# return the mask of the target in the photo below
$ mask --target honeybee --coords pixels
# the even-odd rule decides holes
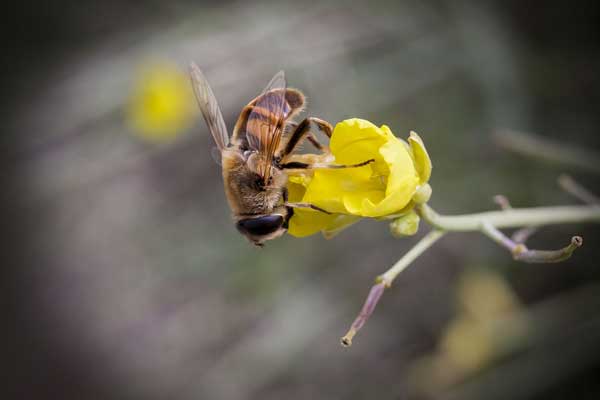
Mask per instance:
[[[293,119],[302,111],[306,101],[304,95],[298,89],[287,88],[284,72],[280,70],[271,80],[262,93],[247,104],[242,110],[230,138],[221,112],[213,92],[199,67],[194,62],[190,66],[190,75],[199,106],[220,153],[225,192],[237,230],[257,246],[263,246],[266,241],[279,237],[286,232],[295,208],[310,208],[330,215],[328,211],[309,203],[288,203],[287,170],[303,170],[308,173],[317,168],[337,168],[360,167],[375,160],[369,160],[355,165],[343,165],[333,164],[334,159],[327,146],[323,146],[311,132],[313,126],[330,138],[332,131],[332,125],[319,118],[309,117],[296,124]],[[306,139],[322,154],[294,154],[300,143]]]

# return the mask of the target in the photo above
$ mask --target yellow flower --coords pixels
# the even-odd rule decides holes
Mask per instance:
[[[168,63],[160,63],[151,65],[140,72],[131,95],[127,112],[128,121],[134,132],[143,138],[153,141],[162,141],[171,140],[190,126],[195,112],[193,94],[191,90],[187,76],[176,66]]]
[[[355,164],[371,159],[375,161],[363,167],[339,169],[319,169],[308,175],[300,172],[289,177],[289,201],[311,203],[332,213],[331,215],[309,209],[296,209],[289,225],[289,234],[299,237],[306,236],[322,231],[326,237],[332,235],[363,217],[380,218],[401,215],[411,211],[414,204],[413,196],[419,191],[418,201],[423,202],[422,188],[426,186],[431,173],[431,162],[421,139],[412,131],[407,143],[399,139],[384,125],[380,128],[365,120],[355,118],[343,121],[336,125],[330,141],[330,148],[337,164]]]

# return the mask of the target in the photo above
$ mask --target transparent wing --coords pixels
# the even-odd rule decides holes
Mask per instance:
[[[216,163],[221,166],[223,165],[222,156],[221,150],[217,147],[215,146],[211,148],[211,153],[210,151],[211,156]]]
[[[266,185],[268,183],[272,166],[273,156],[280,144],[286,116],[290,113],[290,108],[286,101],[286,83],[285,76],[283,71],[279,71],[272,79],[261,94],[257,98],[252,110],[249,115],[246,127],[246,135],[250,148],[258,153],[259,165],[258,172],[263,178]]]
[[[206,78],[198,66],[193,61],[190,65],[190,74],[193,88],[201,111],[205,120],[220,151],[229,146],[229,138],[226,126],[221,112],[213,92],[210,87]]]

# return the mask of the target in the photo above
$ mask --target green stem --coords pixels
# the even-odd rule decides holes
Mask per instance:
[[[527,227],[528,233],[521,232],[523,242],[534,227],[555,224],[590,222],[600,222],[600,206],[596,205],[545,207],[514,209],[507,206],[502,210],[462,215],[448,216],[440,215],[427,204],[417,205],[417,211],[423,220],[430,224],[434,229],[426,235],[388,270],[378,277],[359,315],[341,341],[344,346],[350,346],[353,338],[358,331],[365,323],[374,310],[385,288],[389,287],[397,276],[411,264],[415,259],[429,248],[449,231],[465,232],[470,231],[479,231],[492,239],[510,252],[516,260],[526,262],[560,262],[570,257],[573,251],[582,245],[582,238],[577,236],[573,237],[569,246],[556,250],[529,250],[524,243],[512,240],[501,232],[498,228],[508,228]]]
[[[402,272],[407,267],[420,255],[430,247],[446,233],[442,230],[434,229],[425,236],[389,269],[383,274],[378,277],[378,281],[382,282],[388,287],[389,287],[398,274]]]
[[[449,231],[481,231],[485,221],[497,228],[505,228],[529,226],[540,226],[556,224],[591,222],[600,222],[600,207],[596,205],[567,206],[525,208],[515,208],[503,210],[461,215],[447,216],[441,215],[426,204],[422,204],[418,210],[424,220],[437,229]]]
[[[349,347],[352,345],[352,340],[357,333],[361,329],[373,312],[385,289],[390,287],[396,276],[409,266],[415,259],[430,247],[446,233],[435,228],[426,235],[397,262],[383,274],[377,277],[375,285],[371,289],[367,298],[359,314],[347,332],[341,339],[342,346]]]

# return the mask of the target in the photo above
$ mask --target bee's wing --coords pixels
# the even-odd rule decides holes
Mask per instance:
[[[283,71],[279,71],[272,79],[262,93],[255,100],[252,110],[247,119],[246,132],[247,140],[250,148],[258,153],[259,165],[257,173],[261,175],[265,184],[268,184],[269,179],[271,172],[273,156],[280,144],[286,118],[291,110],[286,100],[286,83],[285,76]]]
[[[229,146],[229,138],[226,126],[221,112],[213,92],[210,87],[206,78],[198,66],[193,61],[190,65],[190,73],[192,84],[200,109],[218,148],[221,151]]]

